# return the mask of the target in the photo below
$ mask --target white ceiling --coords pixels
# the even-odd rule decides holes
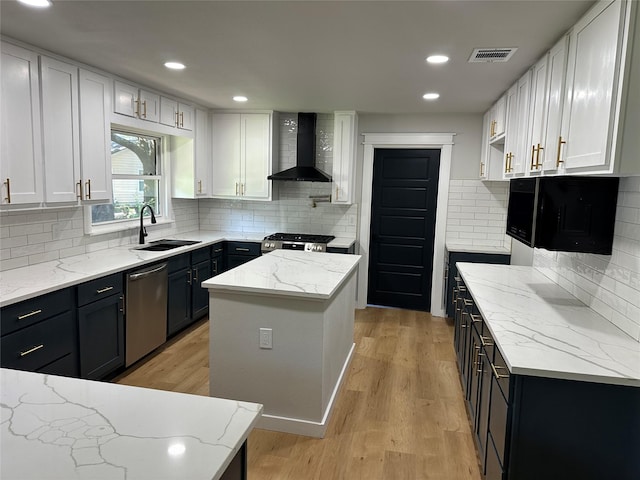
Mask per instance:
[[[426,1],[144,1],[53,0],[53,6],[45,10],[31,9],[11,0],[0,1],[1,34],[105,70],[130,80],[216,108],[241,108],[328,112],[335,110],[356,110],[363,113],[447,113],[484,111],[580,17],[593,2],[580,0]],[[475,47],[519,47],[510,62],[487,64],[466,62]],[[434,52],[452,57],[446,65],[430,66],[423,59]],[[188,69],[178,72],[164,69],[163,62],[176,59],[186,64]],[[420,97],[430,90],[442,94],[438,101],[426,102]],[[249,102],[239,105],[230,98],[239,94],[249,96]]]

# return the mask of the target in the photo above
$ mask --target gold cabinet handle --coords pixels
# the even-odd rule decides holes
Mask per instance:
[[[471,306],[473,305],[473,301],[469,299],[465,299],[467,298],[463,299],[464,305],[467,306]]]
[[[556,167],[559,167],[561,163],[564,163],[564,160],[561,160],[561,149],[562,145],[567,143],[562,138],[562,136],[559,136],[557,152]]]
[[[119,298],[121,302],[121,306],[120,310],[123,314],[124,316],[125,312],[125,299],[124,295],[121,295]]]
[[[484,164],[482,161],[480,164],[480,176],[482,177],[484,174]]]
[[[482,322],[482,318],[480,315],[474,314],[470,314],[473,324],[474,323]]]
[[[192,269],[188,270],[188,278],[187,282],[190,286],[192,283],[193,278],[192,275]]]
[[[491,338],[487,337],[481,335],[480,337],[481,343],[483,347],[492,346],[494,345]]]
[[[177,128],[179,125],[179,112],[175,112],[176,117],[175,124]]]
[[[42,311],[43,310],[39,309],[26,314],[20,315],[16,318],[19,320],[22,320],[29,317],[42,313]]]
[[[136,104],[134,113],[136,117],[140,117],[140,102],[139,98],[134,100],[135,106]]]
[[[146,119],[147,117],[147,102],[146,100],[142,102],[143,108],[143,110],[142,117]]]
[[[76,197],[77,199],[82,200],[83,195],[82,192],[82,182],[80,179],[76,184],[76,192],[77,190]]]
[[[89,178],[85,183],[85,199],[91,199],[91,182]]]
[[[198,180],[198,193],[201,194],[202,192],[202,181],[200,180]]]
[[[20,357],[23,357],[32,353],[44,347],[43,343],[39,345],[34,347],[28,350],[20,352]]]
[[[114,287],[113,286],[109,286],[101,289],[97,289],[96,292],[97,294],[101,294],[111,290],[113,290]]]
[[[530,169],[533,169],[534,167],[535,155],[536,149],[535,145],[532,145],[531,163]]]
[[[236,247],[235,250],[239,252],[249,252],[250,250],[251,249],[247,248]]]
[[[8,177],[5,182],[2,183],[5,185],[6,185],[7,196],[5,197],[5,201],[10,204],[11,202],[10,184],[10,180]]]
[[[498,373],[497,369],[504,369],[504,367],[499,367],[501,366],[496,367],[492,362],[491,364],[491,368],[493,372],[495,378],[498,380],[502,378],[509,378],[509,375],[503,375]]]
[[[535,168],[538,169],[541,167],[540,160],[540,154],[541,150],[544,150],[544,147],[540,146],[542,145],[538,143],[537,145],[536,154],[536,161]]]
[[[244,183],[240,183],[241,191],[241,195],[244,196],[245,194],[245,185]]]
[[[184,127],[184,112],[180,112],[180,127]]]
[[[235,194],[237,197],[238,193],[238,187],[239,185],[237,181],[235,184]]]
[[[193,271],[193,281],[196,282],[198,281],[198,272],[197,268],[194,268]]]

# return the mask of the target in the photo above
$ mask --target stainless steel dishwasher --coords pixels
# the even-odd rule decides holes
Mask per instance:
[[[167,263],[161,263],[132,272],[127,275],[126,296],[126,308],[125,367],[129,366],[165,342],[167,334],[167,304],[168,274]]]

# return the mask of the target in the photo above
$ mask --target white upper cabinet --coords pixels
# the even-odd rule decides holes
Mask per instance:
[[[503,174],[505,178],[513,177],[514,173],[513,163],[518,144],[517,142],[518,114],[518,84],[516,83],[507,91],[506,98],[506,104],[507,108],[506,113],[506,122],[509,126],[509,134],[505,136],[505,143],[503,165]]]
[[[78,77],[78,67],[43,56],[40,56],[41,77],[42,129],[44,160],[45,202],[74,202],[81,198],[81,176],[80,163]]]
[[[211,155],[213,168],[211,193],[213,197],[230,198],[243,198],[249,200],[271,200],[272,194],[271,182],[266,178],[271,174],[276,143],[274,139],[274,113],[215,113],[211,115]]]
[[[112,82],[110,78],[96,73],[80,69],[79,74],[80,133],[80,146],[82,181],[82,198],[90,203],[107,203],[112,201],[112,187],[110,114],[112,106],[111,94],[112,88]]]
[[[563,142],[561,135],[561,125],[566,73],[567,53],[569,37],[565,36],[552,48],[548,55],[547,94],[545,121],[543,126],[544,130],[544,140],[545,148],[543,157],[542,168],[545,173],[555,172],[560,165],[560,155]]]
[[[506,95],[503,95],[491,109],[489,131],[490,143],[500,139],[505,135],[506,127]]]
[[[570,34],[568,58],[566,93],[562,119],[562,148],[560,159],[566,173],[629,173],[640,172],[637,147],[630,155],[622,155],[619,148],[622,144],[621,127],[629,127],[624,120],[625,110],[638,102],[637,96],[624,94],[634,89],[640,79],[638,61],[640,45],[633,38],[630,28],[637,20],[631,20],[638,15],[637,2],[603,1],[595,5],[574,27]],[[634,136],[638,136],[638,128],[636,124]],[[628,162],[629,170],[624,166],[621,162]],[[621,160],[616,165],[616,156]]]
[[[116,113],[143,120],[157,123],[159,121],[160,99],[159,95],[119,81],[114,81],[114,112]]]
[[[2,184],[1,204],[41,203],[44,199],[42,179],[43,164],[42,159],[42,148],[38,61],[38,54],[9,44],[2,43],[1,72],[1,148],[0,177]]]
[[[528,148],[531,153],[531,160],[528,166],[530,173],[541,171],[545,151],[544,128],[544,116],[546,112],[548,60],[548,54],[545,54],[540,61],[537,62],[532,69],[530,95],[529,99],[530,103],[529,110],[530,114],[529,127],[529,144]]]
[[[339,111],[334,113],[334,139],[332,176],[333,188],[332,203],[339,204],[353,204],[353,193],[355,181],[355,164],[357,145],[357,124],[358,120],[357,113],[353,111]]]
[[[194,139],[172,136],[170,150],[172,169],[172,197],[177,198],[202,198],[210,195],[211,171],[209,113],[201,109],[195,109]]]
[[[161,96],[160,99],[160,115],[159,119],[160,123],[168,126],[172,126],[182,130],[193,131],[193,126],[194,109],[192,106],[181,103],[169,98]]]

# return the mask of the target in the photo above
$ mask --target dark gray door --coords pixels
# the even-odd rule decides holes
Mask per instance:
[[[440,149],[376,149],[374,156],[368,290],[368,303],[372,304],[426,311],[430,311],[431,286]]]

